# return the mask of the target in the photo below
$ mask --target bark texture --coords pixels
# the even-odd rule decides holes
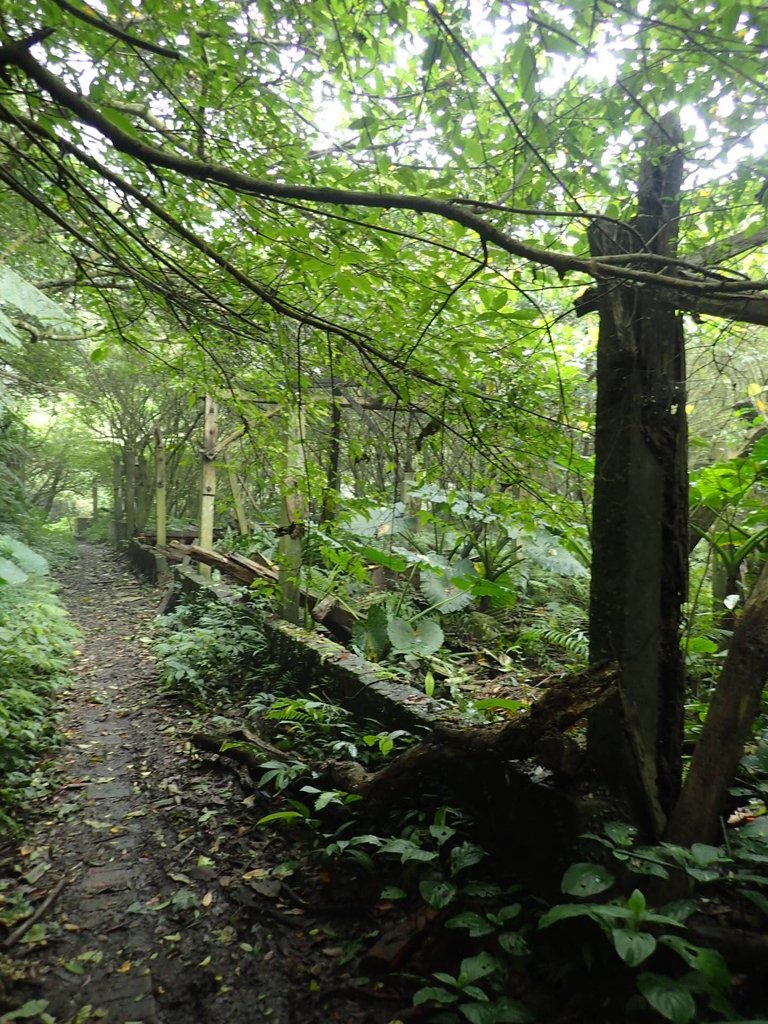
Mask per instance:
[[[632,792],[653,833],[661,834],[678,792],[681,760],[684,672],[679,646],[680,607],[687,591],[687,436],[684,393],[685,365],[682,322],[674,307],[657,290],[605,282],[598,286],[595,297],[600,316],[597,367],[596,471],[592,531],[593,546],[590,649],[592,662],[615,660],[620,666],[619,695],[592,715],[589,733],[590,753],[605,776]],[[683,163],[676,124],[669,122],[650,134],[640,180],[638,215],[626,226],[600,219],[589,230],[590,248],[596,258],[639,252],[674,257]]]
[[[699,739],[696,746],[687,778],[669,825],[667,840],[687,846],[694,842],[710,842],[716,839],[728,791],[759,708],[762,691],[768,677],[768,562],[766,562],[746,603],[738,624]]]

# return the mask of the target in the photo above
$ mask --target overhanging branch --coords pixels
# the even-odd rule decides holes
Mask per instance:
[[[150,167],[165,168],[190,179],[218,184],[236,193],[280,201],[297,200],[325,205],[387,210],[396,209],[431,215],[459,224],[476,234],[485,243],[494,245],[508,254],[552,269],[561,276],[574,272],[596,279],[619,279],[634,284],[661,288],[680,310],[762,325],[768,324],[768,298],[754,293],[768,290],[768,283],[763,281],[716,281],[677,276],[667,267],[662,273],[639,269],[614,261],[581,258],[540,248],[520,241],[462,205],[446,199],[405,194],[358,191],[263,180],[225,166],[180,155],[154,146],[120,128],[80,93],[74,91],[32,56],[29,47],[50,35],[50,30],[42,29],[27,39],[0,45],[0,74],[15,66],[80,121],[95,129],[119,151]]]

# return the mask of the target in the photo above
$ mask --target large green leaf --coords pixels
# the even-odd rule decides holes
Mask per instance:
[[[30,548],[26,544],[7,534],[0,534],[0,553],[11,558],[28,574],[44,575],[48,573],[48,563],[44,557]]]
[[[561,890],[570,895],[582,897],[594,896],[609,889],[613,884],[615,879],[612,873],[600,865],[587,863],[575,863],[568,868],[563,877],[561,884]]]
[[[28,579],[28,575],[15,563],[4,557],[0,556],[0,584],[19,584],[24,582]]]
[[[420,588],[425,597],[442,612],[447,614],[462,610],[473,603],[472,583],[478,579],[473,562],[469,559],[463,559],[451,565],[446,565],[443,569],[423,570],[420,575]]]
[[[696,1011],[695,1002],[690,992],[675,980],[664,976],[648,972],[644,972],[639,975],[637,984],[640,991],[651,1006],[666,1019],[675,1024],[685,1024],[694,1019]]]
[[[72,315],[54,302],[43,292],[5,264],[0,264],[0,302],[14,307],[20,312],[27,316],[56,327],[69,326],[73,321]]]
[[[388,622],[388,636],[394,650],[403,654],[414,654],[424,658],[436,653],[443,646],[444,636],[441,626],[435,621],[430,619],[421,619],[411,623],[401,617],[391,617]]]
[[[646,932],[638,932],[627,929],[614,929],[610,934],[617,953],[629,967],[635,967],[652,955],[656,948],[657,942],[654,936]]]

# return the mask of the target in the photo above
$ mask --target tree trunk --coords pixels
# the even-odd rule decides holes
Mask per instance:
[[[50,517],[56,496],[59,490],[59,486],[63,475],[63,465],[59,463],[56,467],[51,478],[43,508],[44,516],[47,521]]]
[[[728,791],[759,708],[762,691],[768,677],[768,562],[766,562],[754,587],[748,598],[738,624],[700,736],[696,746],[682,793],[672,816],[666,838],[671,842],[687,846],[695,842],[712,842],[717,838],[719,817],[723,811]]]
[[[685,682],[679,639],[680,610],[687,591],[687,435],[684,388],[685,373],[682,323],[673,306],[652,290],[604,282],[596,290],[600,321],[597,364],[596,459],[592,533],[593,551],[590,611],[590,651],[592,663],[613,659],[621,666],[617,697],[591,716],[588,738],[589,753],[607,778],[629,790],[654,834],[661,834],[680,785],[683,709]],[[599,257],[642,251],[674,256],[682,167],[676,125],[669,123],[650,133],[640,183],[638,216],[628,226],[605,220],[594,221],[589,230],[591,253]]]

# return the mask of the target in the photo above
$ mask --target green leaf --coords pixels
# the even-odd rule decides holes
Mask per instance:
[[[638,889],[634,889],[627,901],[627,906],[635,916],[642,917],[646,910],[646,900],[644,894]]]
[[[612,873],[600,865],[585,863],[577,863],[570,866],[564,875],[561,884],[561,891],[573,896],[586,897],[593,896],[609,889],[614,883],[615,879]]]
[[[496,1020],[501,1024],[529,1024],[536,1019],[534,1013],[520,1001],[506,997],[502,997],[495,1002]]]
[[[264,824],[276,821],[293,821],[305,817],[299,811],[284,811],[282,812],[275,812],[258,819],[257,824]]]
[[[0,584],[19,584],[28,581],[28,575],[15,564],[4,557],[0,556]]]
[[[45,1011],[49,1004],[49,1000],[40,999],[36,999],[27,1002],[15,1010],[3,1014],[2,1022],[24,1019],[29,1019],[40,1015]]]
[[[399,887],[395,886],[385,886],[381,892],[381,899],[386,900],[397,900],[405,898],[407,895],[406,891]]]
[[[424,658],[436,653],[442,646],[444,641],[444,635],[440,626],[436,621],[429,619],[422,619],[412,623],[398,617],[391,617],[388,622],[387,633],[393,649],[401,653],[415,654]]]
[[[489,934],[495,930],[494,925],[489,922],[487,918],[473,911],[467,911],[450,918],[446,923],[446,927],[456,929],[466,929],[469,933],[470,937],[478,937]]]
[[[497,1024],[498,1019],[495,1008],[491,1003],[474,1002],[472,1003],[461,1003],[458,1008],[471,1024]]]
[[[46,575],[49,570],[48,564],[45,558],[22,542],[7,534],[0,534],[0,551],[14,560],[28,574]]]
[[[637,932],[621,929],[614,929],[611,934],[613,943],[617,953],[628,966],[635,967],[649,957],[655,951],[657,944],[656,939],[647,932]]]
[[[433,987],[425,987],[418,990],[413,997],[413,1005],[418,1006],[430,1002],[434,1002],[443,1005],[447,1005],[456,1002],[459,998],[458,994],[450,992],[443,988]]]
[[[461,986],[474,982],[497,972],[500,968],[499,961],[489,953],[483,952],[474,956],[462,960],[458,981]]]
[[[388,619],[386,610],[383,605],[373,605],[368,609],[366,618],[355,623],[353,627],[353,638],[357,646],[369,660],[378,661],[385,656],[389,647],[388,626]]]
[[[451,877],[453,877],[461,871],[478,863],[484,859],[487,854],[483,848],[470,842],[466,841],[451,850],[449,858],[449,868]]]
[[[419,885],[419,892],[423,899],[432,907],[436,910],[441,910],[448,906],[453,900],[457,893],[457,888],[449,882],[442,880],[424,880]]]
[[[651,1007],[674,1024],[686,1024],[694,1018],[696,1009],[694,1000],[690,992],[674,980],[660,975],[647,972],[640,974],[637,980],[638,988]]]

